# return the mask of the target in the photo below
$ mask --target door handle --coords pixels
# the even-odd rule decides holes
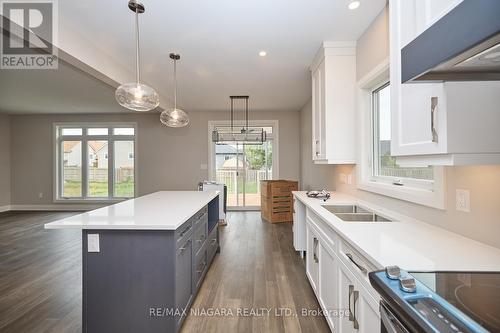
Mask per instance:
[[[353,312],[353,325],[354,329],[358,330],[359,328],[359,323],[356,316],[356,304],[358,300],[359,296],[359,291],[355,290],[353,292]]]
[[[438,143],[438,133],[436,127],[436,119],[438,103],[438,97],[431,97],[431,128],[432,138],[432,142],[437,143]]]
[[[313,258],[315,263],[319,263],[319,259],[316,252],[317,251],[318,239],[314,237],[313,240]]]
[[[180,252],[180,254],[181,254],[186,251],[188,247],[191,242],[191,240],[188,240],[183,247],[179,248]]]
[[[349,317],[349,321],[353,321],[354,319],[353,313],[351,309],[351,299],[354,289],[354,285],[349,285],[348,302]]]
[[[345,253],[346,257],[364,274],[367,274],[367,269],[356,262],[353,257],[350,253]]]

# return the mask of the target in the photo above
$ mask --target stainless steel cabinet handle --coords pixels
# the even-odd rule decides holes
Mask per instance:
[[[349,321],[353,321],[354,319],[353,313],[351,309],[351,299],[354,289],[354,285],[349,285],[348,302],[349,317]]]
[[[438,97],[431,97],[431,124],[432,138],[432,142],[437,143],[438,141],[438,133],[436,127],[436,118],[438,102]]]
[[[197,273],[202,273],[205,267],[206,263],[204,262],[203,262],[198,266],[201,267],[198,271],[197,269]]]
[[[191,225],[189,226],[180,233],[180,237],[181,237],[187,233],[191,228]]]
[[[319,263],[319,259],[316,252],[317,252],[318,239],[314,237],[313,240],[313,258],[315,263]]]
[[[367,274],[367,269],[356,262],[353,257],[350,253],[345,253],[345,256],[360,270],[363,274]]]
[[[353,293],[353,325],[354,329],[358,330],[359,328],[359,323],[356,316],[356,304],[359,297],[359,291],[354,290]]]
[[[188,240],[183,247],[179,248],[180,252],[181,255],[185,250],[187,250],[188,247],[191,242],[191,240]]]

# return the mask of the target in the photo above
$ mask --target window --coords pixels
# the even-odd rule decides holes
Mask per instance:
[[[56,199],[75,199],[86,200],[128,198],[135,196],[135,125],[96,125],[88,126],[68,124],[63,124],[55,126],[57,168],[56,169]]]
[[[390,98],[390,84],[386,83],[372,92],[372,131],[373,135],[372,174],[372,180],[391,184],[397,186],[407,186],[426,189],[432,189],[433,181],[434,180],[433,167],[403,167],[399,166],[395,158],[391,156],[391,121]]]

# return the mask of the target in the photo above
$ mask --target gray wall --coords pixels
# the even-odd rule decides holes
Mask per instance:
[[[6,210],[8,205],[10,205],[10,121],[8,116],[0,114],[0,211]]]
[[[363,34],[357,41],[357,54],[356,63],[357,79],[360,79],[371,71],[376,66],[389,57],[389,36],[388,32],[389,26],[388,7],[386,7],[376,18]]]
[[[312,158],[312,104],[310,99],[300,111],[300,124],[301,128],[300,137],[301,142],[300,147],[300,159],[301,190],[316,190],[327,189],[331,190],[335,189],[334,174],[334,167],[327,165],[317,165],[313,163]]]
[[[203,170],[199,165],[208,163],[208,120],[228,119],[228,112],[199,112],[190,114],[191,122],[188,127],[179,129],[166,128],[159,123],[159,114],[87,115],[10,115],[12,163],[11,181],[12,205],[52,204],[53,170],[53,142],[52,123],[57,122],[98,122],[129,121],[138,123],[137,149],[138,169],[138,194],[142,195],[159,190],[196,190],[197,183],[208,178],[208,170]],[[262,120],[279,120],[279,170],[280,178],[299,180],[300,175],[299,146],[299,112],[252,112],[250,118]],[[43,193],[43,197],[39,199],[39,193]]]

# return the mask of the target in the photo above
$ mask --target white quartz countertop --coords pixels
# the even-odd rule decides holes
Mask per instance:
[[[307,197],[305,192],[299,191],[292,194],[303,203],[324,221],[338,234],[380,269],[387,266],[396,265],[406,270],[433,271],[439,270],[464,271],[500,271],[500,249],[487,245],[446,230],[385,209],[342,193],[331,192],[332,196],[328,201]],[[396,222],[347,222],[343,221],[321,206],[338,204],[355,204],[379,213],[384,216],[393,218]]]
[[[161,191],[108,206],[53,222],[45,224],[45,229],[114,229],[153,230],[175,230],[218,195],[218,191]]]

